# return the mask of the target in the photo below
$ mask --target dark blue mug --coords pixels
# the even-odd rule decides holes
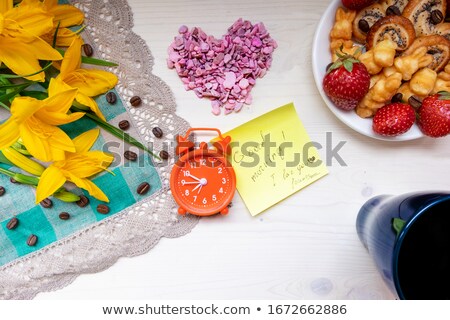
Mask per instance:
[[[367,201],[360,210],[357,217],[356,227],[359,238],[370,254],[388,287],[401,299],[424,299],[431,300],[450,299],[450,192],[416,192],[397,196],[385,195],[377,196]]]

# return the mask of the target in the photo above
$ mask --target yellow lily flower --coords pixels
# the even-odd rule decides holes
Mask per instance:
[[[75,152],[75,147],[71,139],[57,126],[69,123],[77,120],[84,116],[84,113],[75,113],[67,114],[77,93],[77,89],[71,89],[50,95],[47,99],[39,100],[29,97],[16,97],[11,104],[11,117],[0,126],[0,150],[9,147],[20,137],[30,154],[36,158],[43,161],[62,160],[65,158],[65,151]],[[52,86],[54,81],[52,78],[50,85]]]
[[[100,132],[100,129],[93,129],[78,136],[73,141],[76,150],[74,153],[66,152],[65,160],[53,162],[42,174],[36,191],[36,203],[38,203],[55,192],[68,181],[72,182],[79,187],[86,190],[92,196],[101,201],[109,202],[108,197],[91,181],[87,178],[107,169],[115,158],[111,155],[101,151],[89,151],[97,139]]]
[[[55,32],[59,23],[56,45],[61,46],[68,47],[77,35],[77,34],[66,27],[81,25],[84,20],[84,15],[82,11],[72,5],[64,4],[58,4],[58,0],[47,0],[43,1],[37,0],[23,0],[18,7],[25,6],[40,8],[53,17],[53,27],[50,31],[40,37],[49,43],[52,43]]]
[[[2,0],[0,7],[0,62],[2,62],[15,73],[19,75],[26,75],[38,72],[42,69],[39,64],[39,60],[48,60],[53,61],[62,59],[61,54],[38,36],[53,30],[53,16],[47,13],[41,8],[28,5],[13,7],[13,0]],[[45,73],[41,72],[32,76],[27,76],[26,79],[37,81],[45,81],[44,74]]]
[[[90,108],[97,116],[103,120],[105,119],[93,97],[106,93],[110,89],[114,88],[118,81],[118,78],[113,74],[104,70],[92,69],[81,69],[81,47],[83,43],[81,37],[75,38],[65,54],[60,69],[60,73],[57,77],[73,88],[78,88],[78,93],[75,99],[78,102]]]

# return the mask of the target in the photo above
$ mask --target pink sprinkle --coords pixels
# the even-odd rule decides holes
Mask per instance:
[[[189,30],[187,26],[180,26],[178,34],[168,48],[168,55],[167,64],[168,68],[175,68],[183,83],[186,90],[193,90],[198,97],[207,98],[211,100],[213,114],[219,115],[222,108],[225,114],[240,111],[244,104],[252,104],[252,97],[250,92],[255,83],[255,79],[264,76],[272,64],[272,54],[277,45],[276,41],[271,38],[263,24],[259,23],[254,25],[249,21],[240,18],[229,28],[227,33],[219,40],[205,33],[202,29],[195,27]]]
[[[188,27],[184,25],[180,26],[179,30],[178,30],[180,34],[183,34],[187,32],[188,31]]]
[[[249,85],[249,83],[247,79],[246,78],[242,78],[239,82],[239,87],[242,89],[246,89]]]

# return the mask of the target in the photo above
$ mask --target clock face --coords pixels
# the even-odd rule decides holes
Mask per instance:
[[[215,156],[207,153],[195,153],[186,160],[174,166],[171,179],[171,186],[174,197],[180,205],[190,213],[201,215],[210,215],[218,213],[229,204],[234,194],[235,186],[235,176],[232,168],[224,158],[216,154]]]

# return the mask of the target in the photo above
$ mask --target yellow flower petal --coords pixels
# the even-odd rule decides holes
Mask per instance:
[[[85,178],[90,177],[107,169],[107,168],[115,158],[112,155],[98,150],[82,153],[66,154],[66,158],[64,166],[64,169],[80,178]]]
[[[66,182],[66,178],[61,171],[57,168],[51,165],[44,171],[40,178],[36,191],[36,203],[40,202],[46,198],[51,195],[61,187]]]
[[[13,0],[3,0],[1,1],[0,2],[0,14],[3,14],[9,10],[13,8]]]
[[[2,150],[3,155],[17,167],[22,169],[27,172],[37,176],[39,176],[44,172],[45,168],[45,167],[29,158],[12,148],[6,148]]]
[[[10,118],[2,124],[0,126],[0,150],[1,150],[12,145],[20,136],[20,134],[17,123],[14,119]]]
[[[69,174],[67,177],[69,181],[73,182],[76,185],[81,188],[85,190],[92,196],[101,201],[105,202],[109,202],[109,201],[108,197],[104,194],[102,190],[91,181],[88,179],[84,179],[76,177],[75,175]]]
[[[60,74],[63,79],[70,73],[80,68],[81,64],[81,46],[83,43],[82,39],[78,35],[73,41],[69,48],[66,51],[61,65]]]
[[[58,76],[59,77],[53,78],[51,79],[49,85],[48,89],[48,93],[50,97],[55,95],[61,92],[67,91],[72,89],[76,89],[77,88],[73,88],[60,79],[62,78]]]
[[[80,92],[90,97],[97,96],[106,92],[111,89],[117,84],[118,80],[117,76],[109,72],[101,70],[93,69],[79,69],[64,76],[63,79],[66,83],[73,87],[79,88]]]
[[[34,117],[31,117],[20,125],[20,135],[28,151],[36,158],[43,161],[56,161],[65,159],[65,151],[75,152],[75,148],[71,139],[62,130],[57,127],[46,124]]]
[[[88,131],[81,134],[75,138],[73,140],[76,150],[76,152],[80,153],[89,151],[97,139],[100,133],[100,129],[93,129]]]
[[[40,1],[36,1],[36,4],[32,5],[22,3],[5,13],[5,19],[10,19],[16,21],[20,26],[20,27],[34,35],[39,36],[48,32],[52,30],[53,26],[53,16],[50,14],[45,12],[42,6]]]
[[[78,93],[76,97],[76,101],[85,106],[86,106],[98,116],[101,120],[106,121],[105,117],[104,116],[98,106],[94,99],[91,98],[83,94],[79,93]]]
[[[67,28],[63,28],[59,27],[56,42],[56,46],[59,47],[69,47],[70,45],[76,37],[80,36],[76,33]],[[48,43],[53,43],[54,34],[56,30],[57,29],[53,29],[52,31],[44,35],[40,36],[40,37]]]
[[[0,60],[15,73],[19,75],[25,75],[34,73],[42,70],[41,66],[39,65],[38,60],[58,60],[62,58],[61,54],[40,38],[30,35],[23,30],[13,37],[8,36],[0,37]],[[26,77],[27,79],[37,81],[44,81],[44,72],[40,72],[39,74]]]
[[[65,4],[61,4],[53,7],[48,11],[54,15],[54,19],[55,23],[60,22],[60,27],[64,28],[72,26],[81,25],[84,20],[84,16],[83,12],[74,6]]]
[[[40,109],[45,106],[41,101],[31,97],[16,97],[13,101],[10,108],[11,113],[14,120],[19,124],[23,122],[29,118],[34,115],[34,113]]]
[[[42,101],[43,105],[43,109],[44,109],[48,112],[52,112],[67,113],[71,106],[77,94],[77,88],[70,88],[70,89],[57,92],[53,86],[50,96],[46,99]],[[50,83],[57,82],[57,80],[52,79]],[[58,87],[63,89],[63,86]]]

